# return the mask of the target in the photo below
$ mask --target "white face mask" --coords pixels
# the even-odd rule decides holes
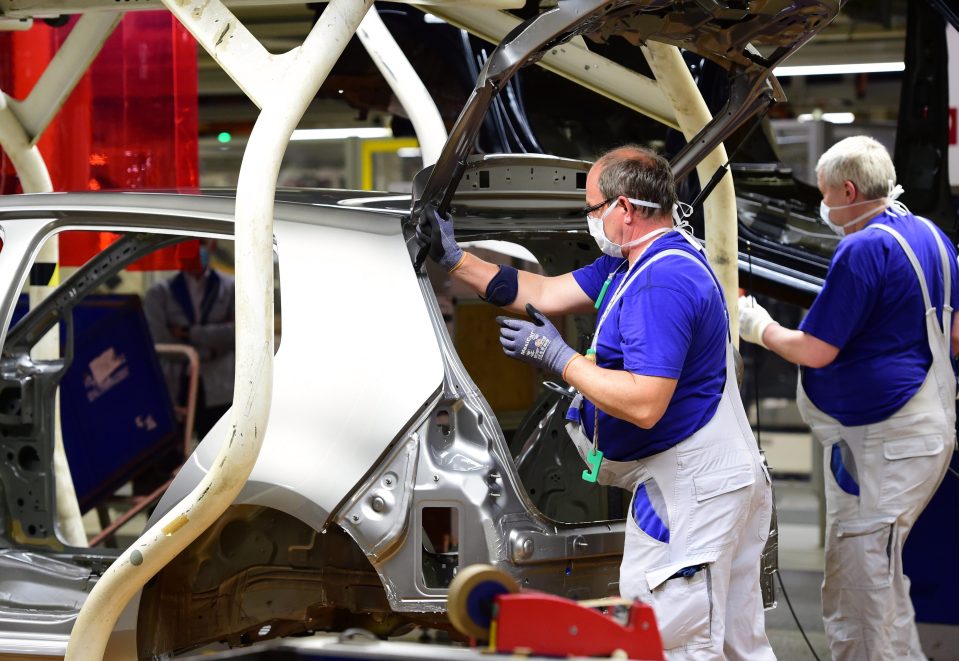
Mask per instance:
[[[586,217],[590,235],[594,238],[600,250],[606,255],[619,258],[624,257],[623,249],[642,243],[652,237],[669,232],[670,228],[659,228],[639,238],[621,245],[612,241],[606,236],[604,228],[604,221],[607,215],[615,208],[616,204],[611,204],[599,219],[590,215]],[[650,208],[661,208],[660,204],[630,198],[626,198],[633,204]]]
[[[891,180],[889,183],[889,191],[885,197],[871,200],[866,200],[844,205],[829,206],[825,204],[824,199],[820,205],[820,217],[826,223],[829,228],[841,238],[845,236],[845,228],[861,221],[866,218],[876,215],[881,212],[890,207],[903,192],[902,186],[898,185],[893,186]],[[833,222],[830,217],[830,212],[835,209],[849,208],[866,204],[875,204],[878,202],[885,202],[881,208],[874,208],[840,225]],[[900,205],[897,203],[897,211]]]

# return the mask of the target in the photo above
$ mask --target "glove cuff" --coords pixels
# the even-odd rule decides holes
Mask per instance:
[[[465,254],[459,246],[459,245],[454,242],[452,247],[445,247],[444,252],[438,261],[440,265],[444,267],[448,272],[452,272],[462,264]]]
[[[570,366],[575,360],[575,359],[580,357],[584,357],[583,355],[576,352],[574,353],[565,364],[560,374],[561,378],[568,383],[566,376],[566,374]]]
[[[763,340],[763,336],[767,328],[774,323],[777,323],[771,318],[758,325],[757,332],[757,344],[764,348],[768,350],[769,348]]]
[[[448,273],[452,274],[454,272],[461,267],[464,263],[466,259],[466,253],[461,251],[459,258],[456,262],[452,267],[448,269]]]
[[[550,367],[553,371],[563,378],[566,368],[570,362],[578,353],[568,345],[563,342],[563,346],[558,348],[554,358],[551,362]]]

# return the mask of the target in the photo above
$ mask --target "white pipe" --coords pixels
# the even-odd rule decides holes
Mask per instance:
[[[261,44],[224,4],[221,0],[161,0],[164,4],[233,80],[258,108],[263,108],[276,98],[283,98],[285,80],[283,73],[288,70],[287,61],[295,56],[298,49],[275,55],[268,52]]]
[[[441,116],[430,94],[375,9],[371,7],[356,33],[373,61],[390,86],[412,123],[419,143],[424,167],[435,164],[447,139],[447,133]]]
[[[234,425],[209,473],[195,489],[143,535],[112,564],[92,590],[77,619],[66,651],[66,660],[101,660],[112,629],[125,605],[165,564],[194,540],[225,511],[242,488],[256,461],[268,420],[271,401],[273,360],[273,204],[279,168],[291,134],[371,5],[373,0],[331,0],[301,47],[288,53],[284,84],[275,87],[276,95],[267,101],[252,130],[240,169],[236,202],[236,372],[232,412]],[[169,6],[182,0],[163,0]]]
[[[15,101],[0,90],[0,144],[12,163],[20,179],[21,187],[25,193],[52,192],[53,188],[49,174],[42,156],[12,109],[11,104]]]
[[[55,394],[54,448],[53,461],[55,492],[55,501],[57,514],[58,536],[68,545],[80,548],[88,546],[88,540],[84,526],[73,480],[63,440],[60,406],[60,391],[57,387]],[[59,333],[54,339],[59,345]],[[54,287],[46,287],[47,293]],[[32,296],[30,306],[34,305]],[[46,292],[40,300],[46,297]]]
[[[706,249],[711,264],[723,288],[729,312],[733,342],[738,347],[739,340],[738,325],[738,230],[735,192],[731,174],[727,172],[704,203]],[[643,52],[657,80],[660,89],[670,101],[680,128],[688,141],[712,119],[709,110],[678,49],[673,46],[650,41],[643,48]],[[726,163],[727,157],[725,148],[721,143],[697,165],[697,173],[701,185],[705,185],[719,167]]]
[[[52,181],[42,156],[11,106],[14,101],[0,90],[0,145],[11,161],[18,175],[23,193],[53,192]],[[59,388],[55,396],[53,464],[58,534],[63,541],[72,546],[83,547],[88,545],[63,443],[59,407]],[[35,359],[53,359],[59,356],[59,330],[55,326],[33,347],[32,354]],[[46,239],[34,262],[56,264],[58,260],[58,238],[53,236]],[[44,285],[29,286],[29,296],[31,309],[41,302],[53,290],[53,281]]]
[[[10,100],[11,108],[29,136],[32,144],[36,144],[45,129],[64,103],[122,17],[121,12],[93,12],[81,16],[36,83],[27,98],[22,101]]]

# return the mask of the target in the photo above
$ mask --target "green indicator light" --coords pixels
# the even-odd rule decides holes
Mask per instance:
[[[220,132],[217,136],[217,140],[221,143],[229,143],[232,139],[231,133],[223,131],[225,132]]]

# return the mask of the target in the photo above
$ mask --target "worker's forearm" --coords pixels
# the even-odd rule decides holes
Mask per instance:
[[[481,296],[485,294],[487,286],[498,270],[498,266],[482,259],[468,252],[464,252],[462,260],[450,273],[451,277],[467,285]]]
[[[767,348],[786,360],[799,365],[806,365],[803,354],[805,334],[801,331],[784,328],[776,322],[768,326],[763,333],[763,341]]]
[[[484,260],[468,252],[464,252],[464,257],[459,266],[451,272],[451,276],[472,288],[478,295],[485,296],[489,284],[498,271],[500,266]],[[524,271],[518,271],[518,292],[516,298],[511,304],[502,307],[506,310],[525,314],[525,304],[530,302],[547,314],[551,313],[550,306],[543,303],[541,294],[545,277]]]
[[[671,398],[675,388],[675,380],[638,376],[625,371],[602,368],[579,354],[568,363],[563,375],[566,382],[573,386],[602,411],[619,419],[625,420],[645,429],[649,429],[661,419]]]
[[[766,347],[789,362],[806,367],[821,368],[832,362],[838,350],[812,336],[800,330],[787,329],[774,322],[767,327],[763,333],[763,341]]]

